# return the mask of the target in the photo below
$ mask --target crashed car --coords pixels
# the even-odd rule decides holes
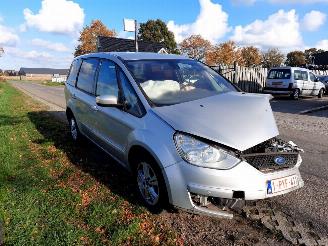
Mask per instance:
[[[83,137],[88,138],[115,159],[124,167],[132,173],[137,192],[144,203],[151,211],[159,211],[168,203],[191,212],[231,218],[232,214],[228,209],[240,201],[264,199],[287,193],[302,187],[303,183],[299,170],[302,160],[300,154],[303,151],[292,142],[286,142],[278,138],[279,134],[269,101],[272,96],[244,93],[213,70],[200,62],[182,56],[150,53],[95,53],[74,58],[66,84],[65,91],[67,107],[66,112],[73,140],[77,142]]]

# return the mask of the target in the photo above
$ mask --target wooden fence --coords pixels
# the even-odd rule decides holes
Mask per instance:
[[[218,65],[220,66],[211,67],[232,82],[238,85],[239,88],[246,92],[257,93],[261,93],[265,85],[266,79],[268,72],[268,68],[258,67],[254,67],[252,68],[235,65]],[[313,73],[317,75],[328,75],[328,70],[312,70]]]

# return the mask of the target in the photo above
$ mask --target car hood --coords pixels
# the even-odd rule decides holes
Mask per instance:
[[[176,130],[211,140],[238,150],[243,151],[258,144],[276,136],[279,134],[269,101],[270,96],[255,94],[232,92],[222,94],[206,98],[174,105],[152,108],[153,111]]]

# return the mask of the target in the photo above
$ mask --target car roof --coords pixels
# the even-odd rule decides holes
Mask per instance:
[[[100,58],[108,58],[115,57],[119,58],[123,60],[137,60],[158,59],[188,59],[190,58],[181,55],[169,54],[165,54],[146,52],[99,52],[97,53],[92,53],[76,57],[76,59],[81,58],[95,57]]]
[[[308,71],[312,71],[310,70],[305,68],[297,67],[286,66],[282,67],[274,67],[269,70],[276,69],[286,69],[297,70]]]

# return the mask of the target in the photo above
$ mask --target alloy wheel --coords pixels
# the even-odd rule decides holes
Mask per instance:
[[[160,197],[158,177],[157,177],[155,172],[151,166],[151,165],[145,162],[141,162],[138,166],[137,171],[137,181],[139,190],[142,197],[147,204],[152,206],[156,205],[159,201],[159,197]]]

